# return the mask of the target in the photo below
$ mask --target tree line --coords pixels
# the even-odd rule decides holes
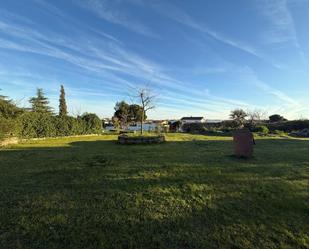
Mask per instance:
[[[102,122],[96,114],[92,113],[85,113],[76,117],[70,116],[68,113],[65,95],[65,89],[61,84],[59,99],[59,109],[58,113],[54,113],[53,107],[50,107],[48,98],[45,95],[43,89],[38,88],[35,96],[29,99],[30,108],[21,108],[19,106],[6,96],[0,94],[0,138],[9,135],[19,136],[25,138],[35,138],[50,137],[75,135],[94,134],[98,134],[102,132]]]
[[[74,117],[69,115],[67,107],[65,89],[61,84],[59,96],[59,111],[55,113],[48,99],[45,95],[43,89],[38,88],[35,96],[29,98],[30,108],[21,108],[12,100],[5,96],[0,94],[0,139],[8,135],[13,135],[25,138],[37,138],[63,136],[91,134],[100,134],[102,131],[102,122],[96,114],[92,113],[85,113]],[[146,88],[135,89],[134,93],[135,103],[131,105],[124,101],[117,102],[114,109],[115,111],[112,120],[113,124],[116,129],[125,129],[131,124],[140,124],[141,132],[143,134],[143,124],[147,117],[147,111],[153,109],[155,96]],[[307,122],[287,123],[285,118],[278,114],[271,115],[268,121],[265,120],[265,112],[260,110],[250,111],[245,111],[241,109],[236,109],[230,112],[230,120],[222,122],[221,129],[236,129],[243,126],[248,126],[253,130],[267,132],[267,128],[278,127],[286,130],[295,129],[301,127],[307,127]],[[287,127],[282,127],[283,122]],[[276,124],[270,127],[271,123]],[[181,126],[178,121],[177,126]]]

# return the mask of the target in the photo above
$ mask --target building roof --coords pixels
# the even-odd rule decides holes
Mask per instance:
[[[205,118],[203,117],[194,117],[190,116],[192,117],[184,117],[180,119],[182,120],[201,120]]]
[[[205,121],[207,122],[205,123],[219,123],[223,122],[223,120],[215,119],[217,120],[213,119],[209,119]]]

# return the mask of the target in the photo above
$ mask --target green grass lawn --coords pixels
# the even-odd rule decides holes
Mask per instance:
[[[114,135],[29,141],[0,150],[0,249],[33,248],[81,248],[85,249],[98,248],[245,248],[309,248],[309,140],[303,140],[284,138],[265,138],[257,140],[254,158],[247,160],[232,157],[232,142],[230,137],[209,137],[200,135],[170,134],[167,138],[168,142],[160,145],[118,145]]]

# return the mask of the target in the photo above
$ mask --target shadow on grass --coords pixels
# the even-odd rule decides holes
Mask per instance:
[[[309,141],[277,139],[257,140],[254,158],[247,160],[229,157],[232,151],[232,142],[208,140],[173,142],[157,145],[119,145],[112,141],[72,142],[69,147],[40,148],[0,151],[1,164],[0,189],[0,247],[7,248],[62,248],[65,244],[65,248],[282,248],[308,248],[309,200],[308,191]]]

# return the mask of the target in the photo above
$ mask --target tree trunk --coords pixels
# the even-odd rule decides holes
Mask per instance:
[[[144,114],[144,107],[143,110],[141,120],[141,134],[143,134],[143,128]]]

